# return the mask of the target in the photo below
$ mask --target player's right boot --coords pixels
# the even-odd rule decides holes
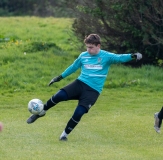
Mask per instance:
[[[162,121],[162,119],[159,119],[158,116],[158,112],[154,114],[154,118],[155,120],[154,124],[154,128],[157,133],[161,133],[160,132]]]
[[[29,124],[34,122],[39,118],[45,116],[46,112],[46,111],[43,110],[39,115],[34,115],[34,114],[30,116],[27,120],[28,125]]]

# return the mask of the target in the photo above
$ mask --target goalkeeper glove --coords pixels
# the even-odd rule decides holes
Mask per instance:
[[[49,86],[55,82],[57,82],[61,80],[62,79],[63,79],[62,75],[59,76],[55,77],[50,81],[51,82],[47,85]]]
[[[142,54],[140,53],[135,53],[131,54],[131,57],[134,59],[138,60],[142,59]]]

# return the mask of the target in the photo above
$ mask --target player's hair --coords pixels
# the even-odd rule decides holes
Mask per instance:
[[[101,44],[101,39],[99,35],[95,34],[91,34],[87,36],[86,36],[84,40],[84,43],[87,44],[92,44],[98,46],[96,45]]]

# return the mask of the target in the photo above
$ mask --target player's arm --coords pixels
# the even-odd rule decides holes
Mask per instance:
[[[73,73],[80,67],[81,67],[81,63],[80,58],[79,56],[74,62],[74,63],[67,68],[62,74],[58,76],[53,78],[48,85],[49,85],[49,86],[55,82],[59,82],[59,81]]]
[[[109,59],[109,62],[113,64],[114,63],[124,63],[130,61],[134,59],[136,60],[140,60],[142,58],[142,54],[141,53],[137,53],[125,54],[116,54],[112,53],[109,55],[111,55]]]

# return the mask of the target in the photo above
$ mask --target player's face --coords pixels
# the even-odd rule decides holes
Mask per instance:
[[[91,44],[86,44],[87,52],[88,50],[89,54],[94,55],[98,54],[100,49],[100,44],[96,45],[98,46]]]

